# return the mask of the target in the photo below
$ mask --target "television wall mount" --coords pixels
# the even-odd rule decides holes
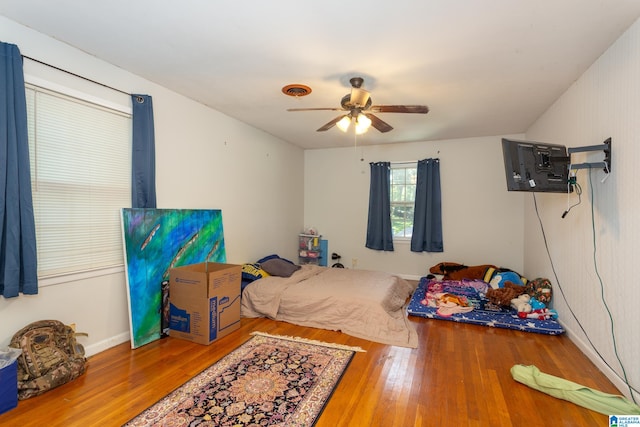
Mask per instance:
[[[609,174],[611,172],[612,144],[612,140],[610,136],[603,144],[590,146],[566,148],[569,155],[569,159],[571,158],[571,154],[580,152],[603,151],[605,156],[604,160],[601,162],[589,162],[577,164],[570,163],[568,167],[572,170],[583,169],[589,169],[598,167],[602,167],[605,173]]]

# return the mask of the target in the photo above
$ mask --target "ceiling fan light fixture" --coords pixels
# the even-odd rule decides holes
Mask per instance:
[[[351,123],[351,119],[349,115],[344,115],[336,124],[336,126],[342,131],[346,133]]]
[[[358,135],[365,133],[370,127],[372,123],[371,119],[370,119],[364,114],[360,113],[357,117],[356,119],[355,130]]]

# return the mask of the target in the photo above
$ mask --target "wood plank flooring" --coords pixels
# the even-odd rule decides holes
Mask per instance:
[[[240,330],[208,346],[172,338],[162,339],[132,351],[128,342],[89,358],[88,371],[77,380],[39,396],[19,402],[18,407],[0,416],[0,426],[120,426],[248,339],[252,331],[301,337],[362,347],[367,353],[357,353],[317,423],[317,427],[358,426],[524,426],[608,426],[607,416],[528,388],[512,379],[510,369],[514,364],[535,365],[543,371],[605,392],[619,394],[618,390],[580,351],[566,336],[551,336],[444,321],[409,317],[418,330],[420,343],[417,349],[388,346],[354,338],[342,333],[302,327],[266,319],[242,319]]]

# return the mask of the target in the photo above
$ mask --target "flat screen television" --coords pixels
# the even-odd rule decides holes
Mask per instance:
[[[570,160],[565,146],[538,142],[513,140],[502,138],[502,145],[507,186],[509,191],[546,192],[566,193],[572,187],[568,185],[568,168]]]

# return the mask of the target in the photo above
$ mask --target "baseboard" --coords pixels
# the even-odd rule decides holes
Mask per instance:
[[[586,342],[582,339],[582,335],[577,334],[569,328],[562,322],[560,322],[565,330],[568,337],[596,366],[620,391],[623,395],[629,399],[632,399],[631,392],[628,386],[621,377],[604,362],[588,342]]]
[[[105,340],[86,346],[85,347],[85,356],[89,357],[108,349],[117,345],[121,344],[130,340],[130,332],[125,332],[109,338]]]

